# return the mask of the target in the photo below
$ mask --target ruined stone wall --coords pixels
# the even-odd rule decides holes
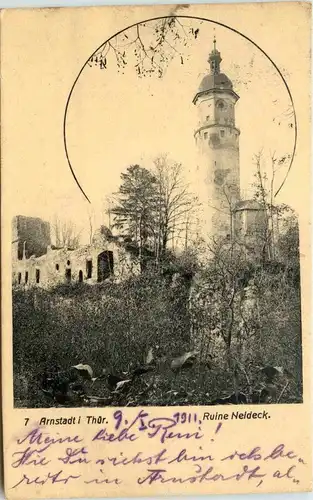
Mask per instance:
[[[139,265],[122,247],[114,243],[108,242],[102,245],[87,245],[75,250],[60,249],[56,250],[49,248],[47,253],[38,258],[34,257],[13,262],[13,283],[24,287],[35,286],[47,288],[64,283],[85,282],[89,284],[93,284],[113,276],[117,280],[123,280],[133,274],[139,273]],[[99,267],[99,258],[101,261],[101,256],[105,256],[105,264],[104,268]]]
[[[27,259],[33,255],[37,257],[44,255],[47,251],[47,247],[51,244],[50,231],[50,224],[36,217],[29,217],[18,215],[12,219],[12,230],[13,258],[22,260],[24,247]]]

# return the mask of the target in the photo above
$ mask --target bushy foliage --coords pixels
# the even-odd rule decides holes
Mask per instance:
[[[189,347],[189,327],[186,295],[188,291],[184,285],[171,285],[157,274],[147,274],[132,278],[120,284],[109,284],[91,287],[80,285],[69,287],[59,287],[50,291],[35,289],[25,291],[13,290],[14,357],[16,386],[15,398],[25,400],[25,377],[28,385],[27,404],[42,406],[39,387],[40,380],[44,371],[49,373],[67,370],[70,366],[80,363],[89,363],[98,375],[104,370],[114,373],[127,372],[144,362],[145,357],[151,347],[158,351],[158,356],[177,356]]]
[[[219,253],[218,260],[212,260],[201,268],[192,255],[187,252],[176,260],[170,256],[158,272],[149,271],[119,283],[104,283],[92,286],[81,284],[59,286],[50,290],[33,289],[25,290],[13,290],[14,356],[14,393],[16,406],[43,407],[58,405],[148,405],[221,404],[241,402],[263,403],[268,402],[300,402],[302,398],[302,382],[300,293],[298,284],[290,277],[289,268],[280,265],[264,267],[248,265],[238,256]],[[258,298],[257,310],[253,313],[254,323],[242,321],[242,299],[245,289],[252,279]],[[45,390],[44,379],[51,379],[59,387],[76,387],[75,397],[49,399]],[[190,291],[196,280],[205,285],[202,300],[197,301],[197,310],[191,314],[189,305]],[[209,345],[203,344],[195,353],[191,332],[196,322],[209,336]],[[74,377],[70,367],[87,364],[92,368],[93,379],[77,382],[77,372]],[[110,377],[123,382],[118,391],[110,386]],[[224,332],[219,332],[219,322]],[[215,345],[215,354],[210,348]]]
[[[246,261],[239,246],[221,244],[212,249],[212,257],[204,270],[197,275],[192,290],[194,297],[191,305],[193,309],[193,338],[194,344],[202,357],[211,359],[212,371],[223,366],[232,378],[231,386],[235,392],[244,393],[248,402],[256,402],[257,394],[261,392],[266,395],[262,402],[298,402],[302,400],[301,323],[300,290],[298,279],[294,279],[298,272],[299,262],[293,267],[272,260],[264,265]],[[265,376],[264,368],[274,371],[271,377]]]

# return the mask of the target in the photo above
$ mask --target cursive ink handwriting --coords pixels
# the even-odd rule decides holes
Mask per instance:
[[[213,466],[211,466],[204,470],[199,464],[195,464],[196,470],[194,475],[183,477],[172,476],[168,477],[166,469],[149,469],[146,477],[137,479],[138,484],[143,484],[147,482],[150,485],[156,482],[167,483],[178,483],[182,484],[187,483],[199,483],[211,481],[227,481],[234,480],[239,481],[243,479],[257,479],[260,486],[262,478],[264,478],[266,474],[259,473],[260,467],[258,466],[252,469],[251,469],[245,464],[240,472],[227,476],[216,471]]]
[[[12,454],[11,468],[21,475],[16,478],[13,488],[62,484],[77,482],[87,485],[111,485],[118,488],[124,482],[122,473],[128,467],[126,474],[128,484],[134,483],[148,487],[165,484],[203,484],[221,482],[235,483],[248,481],[258,488],[267,480],[287,481],[296,485],[300,484],[299,467],[306,467],[304,459],[293,449],[286,444],[255,444],[248,447],[230,448],[224,438],[225,422],[208,426],[209,430],[202,430],[201,423],[195,413],[174,413],[171,417],[165,416],[151,417],[147,411],[139,410],[133,418],[128,418],[124,410],[115,410],[112,422],[105,421],[106,426],[93,432],[90,437],[83,437],[75,433],[63,436],[57,432],[53,434],[38,425],[30,431],[16,439]],[[151,440],[154,449],[149,453],[146,440]],[[107,446],[111,443],[115,443],[117,447]]]
[[[42,477],[38,476],[31,478],[24,473],[22,479],[11,488],[13,489],[24,483],[28,485],[33,484],[39,485],[43,485],[50,481],[52,485],[53,484],[58,483],[62,483],[66,484],[72,479],[77,479],[81,477],[80,475],[70,475],[66,476],[66,474],[62,477],[63,470],[58,471],[60,472],[54,473],[48,472],[48,474]]]
[[[17,440],[17,444],[22,444],[27,441],[29,445],[35,444],[39,446],[43,445],[41,451],[45,451],[51,446],[56,444],[71,443],[73,442],[76,443],[82,442],[82,439],[77,435],[73,437],[70,436],[54,438],[55,437],[50,437],[49,433],[43,432],[40,428],[36,428],[31,431],[23,438]]]

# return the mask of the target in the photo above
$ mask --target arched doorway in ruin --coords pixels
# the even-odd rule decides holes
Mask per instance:
[[[109,276],[113,274],[113,264],[114,266],[113,257],[113,252],[111,251],[103,251],[105,252],[101,252],[98,256],[97,263],[97,282],[101,282],[108,278]]]

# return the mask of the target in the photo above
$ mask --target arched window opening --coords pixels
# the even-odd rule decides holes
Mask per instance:
[[[70,282],[71,280],[71,269],[69,268],[68,267],[65,271],[65,277],[67,282]]]
[[[90,279],[92,276],[92,260],[87,260],[86,263],[86,269],[87,279]]]

